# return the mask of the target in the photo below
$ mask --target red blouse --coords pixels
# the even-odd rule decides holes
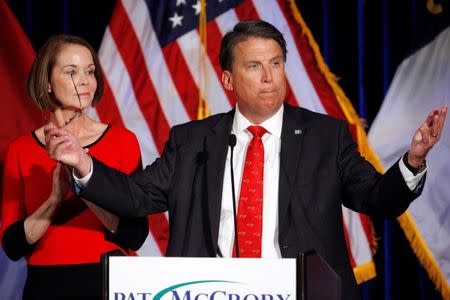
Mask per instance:
[[[35,245],[27,259],[28,265],[59,265],[93,263],[100,263],[100,255],[106,252],[119,249],[125,252],[129,249],[123,249],[113,242],[109,241],[107,230],[95,215],[79,197],[70,192],[58,209],[54,219],[42,238]],[[43,145],[34,134],[20,137],[9,145],[4,163],[4,187],[1,211],[1,217],[0,240],[7,228],[30,215],[50,196],[52,188],[52,175],[57,163],[49,158]],[[129,174],[140,167],[140,152],[138,143],[134,134],[124,128],[116,127],[108,127],[100,138],[92,144],[87,146],[90,154],[103,162],[107,165]]]

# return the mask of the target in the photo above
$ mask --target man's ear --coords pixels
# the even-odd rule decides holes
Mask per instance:
[[[233,82],[231,74],[231,72],[227,70],[226,70],[222,72],[222,79],[221,77],[222,83],[223,85],[226,90],[233,91]]]

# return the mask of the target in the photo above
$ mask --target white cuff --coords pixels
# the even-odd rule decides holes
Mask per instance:
[[[425,167],[422,171],[415,175],[407,168],[403,161],[403,159],[399,159],[399,167],[405,181],[407,185],[411,191],[414,191],[417,187],[424,175],[427,170],[427,166],[425,166]]]
[[[76,184],[82,188],[86,188],[88,184],[93,173],[93,163],[91,158],[90,170],[88,174],[84,177],[82,178],[78,178],[75,174],[75,172],[73,168],[72,170],[72,175]]]

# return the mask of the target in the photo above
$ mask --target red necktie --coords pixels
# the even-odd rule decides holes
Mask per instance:
[[[264,160],[264,146],[261,139],[266,132],[265,128],[258,126],[249,126],[248,130],[252,133],[253,137],[248,147],[245,162],[241,185],[241,189],[238,207],[237,227],[238,229],[238,241],[240,257],[261,257],[262,225],[263,197]]]

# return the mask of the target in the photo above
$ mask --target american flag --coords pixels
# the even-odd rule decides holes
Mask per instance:
[[[209,0],[204,2],[195,0],[173,0],[163,1],[125,0],[117,2],[112,18],[105,32],[99,53],[101,63],[106,79],[105,96],[91,115],[104,122],[125,126],[136,134],[140,143],[144,166],[151,163],[161,154],[171,126],[199,118],[199,107],[206,107],[206,111],[212,114],[229,111],[234,106],[235,100],[232,94],[224,90],[221,84],[221,70],[218,57],[221,39],[226,32],[230,31],[240,19],[262,19],[274,25],[284,34],[288,48],[286,69],[288,89],[286,101],[291,104],[301,106],[317,112],[331,115],[348,121],[354,137],[358,143],[360,152],[376,166],[380,166],[367,143],[365,133],[358,117],[350,103],[323,61],[318,48],[294,1],[284,0]],[[375,269],[372,257],[374,247],[373,230],[370,220],[343,207],[343,217],[351,261],[358,283],[375,277]],[[146,255],[161,255],[165,253],[168,235],[168,221],[165,214],[150,217],[151,234],[139,253]],[[207,22],[200,22],[202,15],[206,17]]]

